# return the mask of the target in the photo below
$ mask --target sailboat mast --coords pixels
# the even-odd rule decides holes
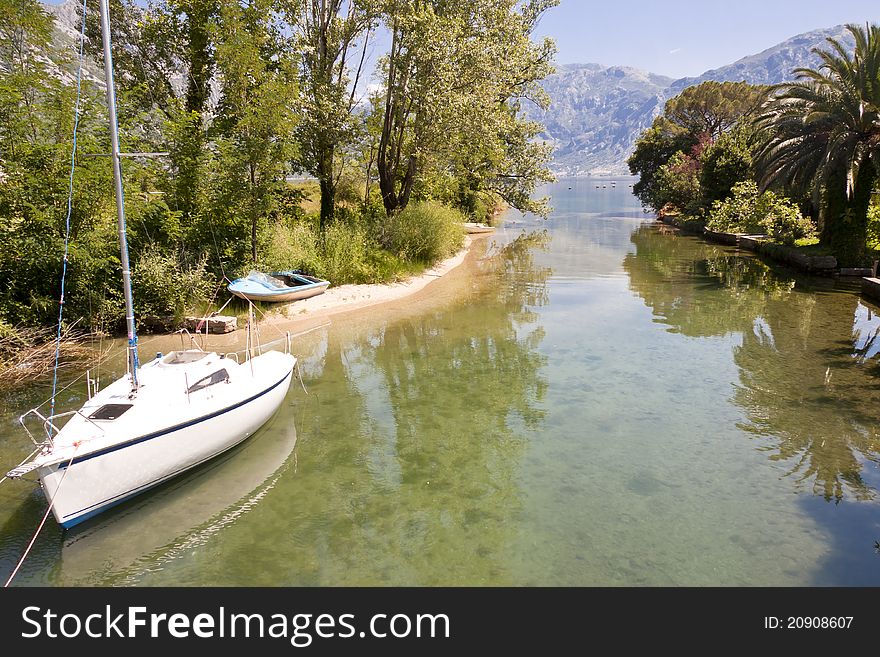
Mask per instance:
[[[120,153],[118,133],[116,99],[114,83],[109,14],[109,0],[100,0],[100,4],[106,90],[111,140],[111,157],[113,164],[118,231],[126,314],[126,322],[128,338],[128,367],[131,375],[132,393],[138,389],[137,373],[138,369],[137,335],[135,326],[128,247],[127,243]]]

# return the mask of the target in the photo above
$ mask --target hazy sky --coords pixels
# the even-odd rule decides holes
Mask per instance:
[[[558,44],[557,63],[583,63],[594,62],[609,65],[626,65],[673,77],[694,76],[763,50],[799,33],[849,22],[880,22],[880,0],[611,0],[604,2],[589,0],[561,0],[561,5],[547,12],[538,28],[538,35],[553,37]]]

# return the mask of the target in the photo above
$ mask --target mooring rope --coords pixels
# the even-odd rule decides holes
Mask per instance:
[[[80,34],[79,53],[79,63],[76,81],[76,99],[74,111],[74,120],[72,144],[70,162],[67,208],[65,223],[65,233],[58,319],[51,400],[50,417],[54,414],[56,399],[61,342],[62,338],[62,326],[66,276],[68,263],[72,208],[73,202],[74,176],[76,164],[76,152],[78,131],[80,116],[82,71],[84,63],[84,47],[86,24],[87,0],[83,0],[82,18]]]
[[[52,510],[54,504],[54,500],[57,499],[60,490],[73,462],[79,443],[74,443],[74,451],[57,486],[45,513],[37,529],[17,564],[3,586],[7,588],[19,571],[29,554],[35,543],[37,538],[44,526]]]

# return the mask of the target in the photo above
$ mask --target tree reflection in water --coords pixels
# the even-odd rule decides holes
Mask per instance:
[[[518,472],[529,435],[540,428],[544,417],[543,401],[548,384],[541,371],[547,360],[537,350],[544,336],[534,309],[547,303],[546,283],[551,271],[535,263],[531,251],[544,247],[549,239],[545,232],[521,236],[483,262],[477,285],[466,300],[359,329],[329,331],[327,347],[308,389],[319,401],[305,400],[300,411],[304,414],[297,489],[310,508],[299,509],[298,530],[310,538],[297,548],[312,553],[295,559],[304,566],[296,579],[308,583],[452,584],[508,581],[502,554],[510,539],[511,519],[521,508]]]
[[[880,362],[876,340],[880,330],[878,319],[851,290],[835,290],[832,280],[803,277],[764,264],[749,254],[684,237],[657,226],[644,225],[631,236],[637,253],[628,255],[624,263],[632,289],[653,310],[656,320],[691,338],[741,334],[742,340],[732,353],[741,375],[732,400],[745,411],[748,420],[739,427],[753,435],[774,438],[764,446],[772,460],[781,462],[799,490],[805,486],[827,500],[838,502],[848,496],[861,500],[874,499],[877,490],[863,479],[864,463],[880,461],[877,410],[880,406]]]

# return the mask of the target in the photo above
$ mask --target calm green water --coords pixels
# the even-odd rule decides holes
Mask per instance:
[[[221,460],[66,535],[48,523],[17,584],[94,585],[880,585],[880,502],[880,341],[880,320],[853,288],[769,267],[734,250],[671,234],[643,214],[625,179],[603,190],[587,179],[550,186],[555,211],[547,222],[515,216],[489,241],[467,287],[429,307],[395,309],[322,328],[296,341],[308,395],[297,385],[267,429]],[[0,576],[8,575],[46,508],[41,493],[25,483],[8,482],[0,486]],[[14,426],[14,415],[46,396],[43,386],[6,396],[0,426],[0,462],[11,467],[27,454],[29,442]]]

